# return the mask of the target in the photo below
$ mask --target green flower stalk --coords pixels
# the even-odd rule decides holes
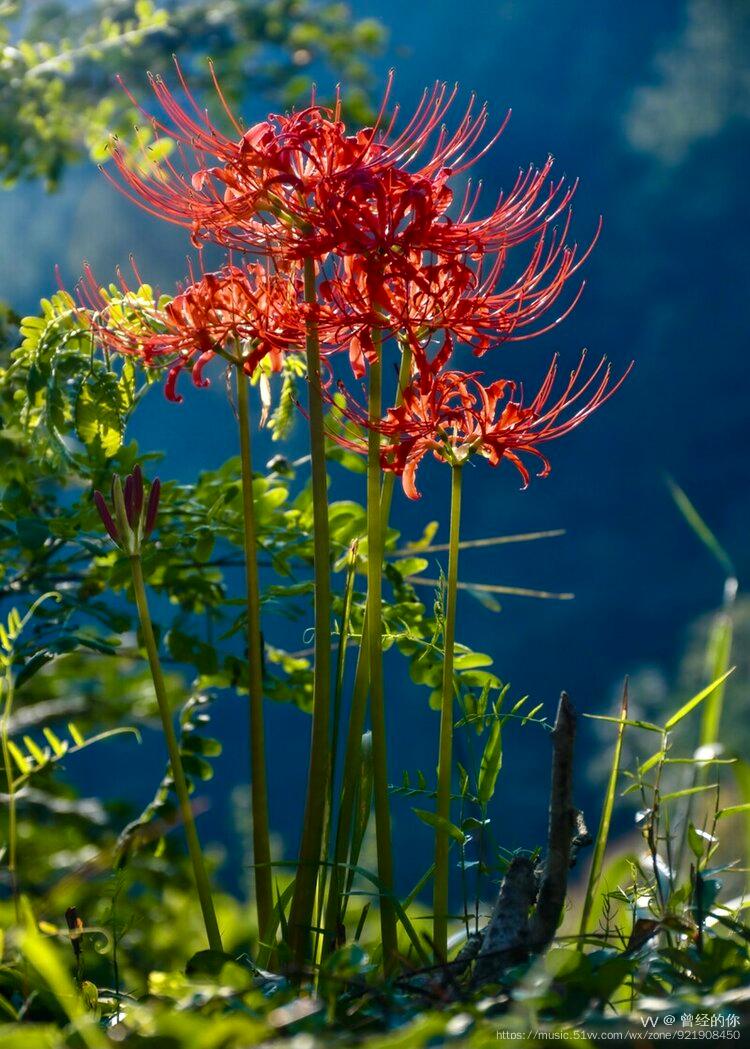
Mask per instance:
[[[299,969],[308,955],[323,846],[328,779],[330,768],[331,641],[330,553],[325,439],[319,334],[314,318],[307,321],[306,350],[309,394],[309,423],[312,477],[315,598],[314,602],[315,656],[313,714],[307,792],[296,879],[289,921],[289,935],[294,965]],[[316,302],[315,265],[313,260],[306,259],[304,265],[304,299],[309,306]]]
[[[370,676],[369,618],[370,596],[368,587],[363,623],[363,632],[356,667],[344,760],[341,794],[337,819],[332,871],[325,918],[326,943],[330,949],[336,943],[339,927],[343,924],[348,900],[342,891],[346,881],[344,868],[350,858],[350,850],[358,774],[361,758],[362,737],[364,732]],[[384,540],[388,526],[395,479],[393,472],[387,472],[383,477],[379,495],[380,533]],[[395,404],[401,404],[403,391],[410,379],[412,364],[412,351],[407,341],[401,345],[401,358]]]
[[[248,682],[250,717],[251,790],[252,798],[254,875],[259,938],[265,952],[271,950],[271,926],[273,911],[273,900],[267,777],[263,704],[264,695],[260,595],[257,556],[257,533],[254,508],[252,455],[248,397],[248,382],[241,357],[236,357],[237,401],[242,477],[243,537],[246,571]]]
[[[115,476],[112,483],[112,499],[114,515],[110,510],[103,495],[98,491],[94,493],[94,501],[107,532],[120,549],[129,557],[136,604],[164,734],[199,901],[210,950],[222,952],[223,948],[206,868],[194,818],[186,779],[168,700],[160,659],[149,610],[141,557],[142,544],[150,537],[156,522],[160,493],[160,481],[154,481],[145,500],[144,483],[140,467],[136,466],[132,474],[128,476],[123,487],[119,477]]]
[[[451,504],[448,571],[444,625],[444,656],[442,686],[436,811],[438,819],[435,837],[435,865],[433,907],[433,947],[437,960],[446,961],[449,890],[449,826],[451,822],[451,788],[454,712],[454,654],[460,525],[462,466],[457,461],[451,468]]]
[[[372,334],[378,357],[370,365],[368,411],[369,417],[367,475],[367,532],[368,538],[367,577],[367,636],[369,663],[370,707],[372,732],[373,778],[380,901],[380,916],[384,970],[390,974],[396,964],[397,944],[396,914],[393,904],[393,864],[387,768],[387,749],[382,657],[382,599],[383,537],[381,503],[380,436],[378,429],[382,408],[382,368],[380,331]]]

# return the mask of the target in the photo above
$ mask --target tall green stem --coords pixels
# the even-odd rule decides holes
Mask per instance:
[[[253,841],[256,901],[258,920],[259,940],[267,950],[271,948],[270,942],[273,901],[270,837],[263,701],[263,668],[259,581],[257,558],[257,534],[254,511],[251,436],[249,413],[248,381],[244,372],[242,359],[238,357],[236,363],[238,420],[241,459],[244,544],[246,576],[247,631]]]
[[[344,761],[340,803],[337,821],[332,873],[325,918],[326,941],[329,947],[336,942],[339,923],[343,921],[347,900],[341,896],[344,879],[344,867],[347,862],[351,840],[354,809],[361,757],[361,744],[364,731],[369,680],[368,596],[365,606],[362,637],[356,667]],[[380,496],[381,530],[384,537],[388,527],[395,477],[392,472],[387,472],[383,478]],[[401,349],[402,353],[398,379],[398,387],[395,404],[401,404],[403,391],[411,377],[412,351],[406,342]]]
[[[135,554],[130,557],[134,590],[142,634],[147,654],[167,747],[175,789],[182,819],[209,946],[211,950],[222,952],[223,948],[207,874],[190,801],[189,792],[183,768],[177,739],[168,702],[164,680],[149,611],[140,555]]]
[[[330,756],[330,695],[331,629],[330,560],[325,439],[319,339],[316,321],[311,318],[307,323],[306,348],[309,395],[309,421],[313,499],[315,667],[310,757],[306,801],[296,880],[289,921],[291,946],[295,963],[301,965],[308,951],[322,847]],[[314,305],[316,298],[315,267],[314,260],[306,259],[304,265],[304,295],[307,304]]]
[[[378,428],[381,420],[382,402],[382,365],[380,357],[380,333],[376,331],[372,334],[378,356],[369,368],[368,412],[369,418],[367,476],[367,516],[368,548],[367,572],[368,586],[367,635],[369,659],[370,705],[372,728],[373,785],[376,828],[376,837],[380,891],[380,914],[384,969],[388,974],[396,964],[397,946],[396,916],[392,898],[393,888],[393,865],[387,768],[387,750],[382,658],[382,592],[383,538],[381,502],[380,434]]]
[[[449,835],[447,827],[451,816],[451,781],[452,767],[454,682],[453,678],[455,629],[458,570],[462,467],[454,464],[452,468],[449,556],[444,632],[444,657],[441,708],[437,793],[437,815],[442,825],[437,826],[435,836],[435,866],[433,908],[433,943],[437,960],[445,960],[447,953],[447,939],[449,880]]]

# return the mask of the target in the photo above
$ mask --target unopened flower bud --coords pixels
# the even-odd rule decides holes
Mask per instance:
[[[147,501],[145,497],[145,485],[140,467],[136,466],[123,484],[117,475],[113,475],[111,487],[111,509],[102,493],[96,490],[92,498],[108,534],[120,549],[132,556],[140,553],[141,544],[151,533],[155,526],[159,503],[161,486],[158,478],[151,484]]]

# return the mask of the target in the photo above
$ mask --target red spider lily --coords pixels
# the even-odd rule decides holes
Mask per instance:
[[[176,382],[181,371],[190,364],[195,386],[204,387],[209,384],[203,373],[207,364],[217,355],[229,360],[240,349],[246,374],[252,375],[261,361],[267,357],[272,371],[279,371],[284,353],[297,347],[304,337],[303,326],[304,309],[300,306],[298,281],[292,274],[270,274],[264,266],[256,263],[242,268],[230,265],[215,273],[206,273],[180,290],[176,297],[165,305],[145,301],[120,278],[121,296],[103,295],[88,266],[79,289],[80,299],[88,311],[88,320],[96,336],[111,350],[139,357],[149,367],[167,368],[165,392],[169,400],[182,401],[176,390]],[[142,283],[134,266],[137,283]]]
[[[315,104],[314,96],[308,109],[287,116],[275,114],[246,130],[231,111],[214,76],[218,98],[234,134],[226,136],[196,102],[178,65],[178,77],[184,105],[160,77],[150,77],[150,84],[163,115],[162,120],[140,109],[156,132],[172,140],[178,147],[179,164],[167,160],[157,167],[144,149],[139,159],[114,146],[113,156],[121,181],[117,184],[130,198],[156,216],[189,228],[196,242],[209,239],[245,250],[278,251],[297,256],[315,254],[315,245],[310,236],[316,220],[315,192],[319,184],[343,171],[364,166],[370,154],[378,154],[372,128],[349,136],[340,117],[340,99],[331,110]],[[294,251],[289,242],[302,242]]]
[[[444,254],[480,252],[519,243],[535,235],[567,205],[575,188],[548,182],[552,161],[521,173],[509,195],[500,197],[489,217],[474,218],[479,193],[469,185],[455,215],[447,215],[454,196],[448,184],[450,177],[469,169],[494,143],[506,124],[482,144],[488,118],[486,107],[477,108],[473,98],[451,133],[442,124],[458,93],[438,84],[426,94],[400,133],[394,133],[397,107],[391,120],[383,118],[391,87],[390,78],[376,124],[351,136],[345,131],[339,98],[330,110],[315,104],[289,116],[274,115],[246,130],[231,111],[214,77],[216,92],[234,135],[221,132],[194,98],[178,66],[177,70],[183,103],[158,76],[149,81],[163,115],[161,119],[141,110],[157,132],[177,144],[179,160],[153,164],[146,149],[140,159],[114,148],[114,161],[120,177],[113,180],[130,198],[156,216],[189,228],[195,241],[211,240],[242,250],[269,252],[285,259],[320,258],[331,252],[363,254],[381,265],[385,256],[393,266],[402,261],[406,251],[428,251]]]
[[[542,462],[539,476],[547,476],[551,465],[538,446],[570,432],[609,399],[620,387],[630,370],[615,382],[611,382],[611,367],[603,358],[587,378],[583,378],[584,353],[561,393],[553,396],[559,361],[555,357],[536,395],[528,405],[524,405],[523,391],[514,381],[502,379],[485,386],[480,380],[483,374],[447,371],[431,376],[427,385],[417,376],[402,394],[402,404],[389,410],[378,428],[384,439],[381,449],[381,466],[402,477],[403,490],[411,500],[421,497],[414,481],[419,463],[430,451],[438,460],[461,466],[474,454],[481,454],[495,467],[507,458],[521,474],[524,489],[529,484],[530,472],[521,456],[530,455]],[[343,415],[360,426],[368,427],[367,413],[349,397],[342,410]],[[345,435],[333,435],[347,447],[364,453],[365,440]]]
[[[455,341],[472,346],[476,356],[482,356],[488,349],[507,341],[520,341],[541,335],[557,325],[573,310],[583,289],[582,283],[572,301],[552,320],[543,321],[544,315],[557,301],[568,281],[587,260],[599,233],[579,258],[577,246],[568,247],[565,242],[570,223],[570,216],[559,236],[555,231],[547,243],[545,232],[540,235],[524,270],[505,288],[500,283],[506,266],[508,251],[497,252],[493,259],[441,258],[434,262],[420,264],[416,258],[411,266],[378,279],[370,268],[362,268],[349,258],[337,266],[333,276],[320,284],[323,307],[320,313],[321,328],[334,344],[349,340],[350,359],[355,376],[364,375],[365,358],[373,360],[372,330],[376,328],[409,342],[419,372],[438,371],[448,362]],[[437,340],[437,349],[430,360],[430,349]]]

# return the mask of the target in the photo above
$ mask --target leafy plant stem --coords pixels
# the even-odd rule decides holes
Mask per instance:
[[[135,598],[143,637],[158,705],[182,819],[209,946],[211,950],[222,952],[223,948],[207,873],[190,801],[189,793],[167,697],[164,679],[150,616],[140,555],[135,554],[130,559]]]
[[[242,477],[243,525],[247,614],[248,680],[249,696],[251,779],[254,868],[254,876],[259,938],[266,951],[271,948],[269,931],[273,907],[273,900],[264,719],[263,704],[263,673],[258,564],[257,559],[257,534],[254,509],[252,455],[249,410],[248,380],[244,372],[242,359],[238,356],[236,366],[238,419]]]
[[[299,969],[307,953],[314,910],[319,866],[321,859],[330,758],[330,679],[331,628],[330,562],[325,435],[321,381],[319,337],[316,322],[311,318],[307,323],[306,347],[309,399],[309,421],[313,508],[315,660],[310,758],[306,801],[295,888],[290,914],[289,929],[294,963]],[[306,304],[313,305],[316,299],[315,262],[306,258],[304,265],[304,295]]]
[[[443,825],[435,828],[435,872],[433,902],[433,946],[438,961],[446,959],[449,881],[449,837],[447,826],[450,822],[454,689],[453,670],[460,525],[462,466],[453,465],[451,476],[451,495],[450,540],[444,633],[444,653],[439,750],[436,813]]]

